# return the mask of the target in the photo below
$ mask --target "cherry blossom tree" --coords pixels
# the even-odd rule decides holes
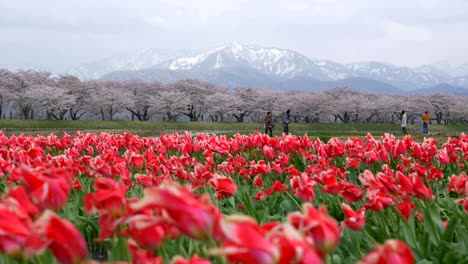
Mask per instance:
[[[69,75],[61,75],[55,79],[56,85],[62,89],[66,91],[66,96],[70,98],[67,103],[68,107],[68,113],[71,120],[78,120],[84,116],[85,114],[89,112],[89,109],[92,104],[91,99],[91,86],[86,82],[81,82],[77,77]],[[65,110],[61,110],[62,114]]]
[[[450,105],[450,115],[446,117],[446,123],[468,123],[468,96],[460,96],[462,97],[458,97],[454,98],[454,100]]]
[[[150,98],[150,104],[153,105],[155,112],[163,115],[166,117],[163,119],[170,121],[175,121],[184,114],[184,112],[187,108],[191,101],[189,99],[183,91],[178,91],[173,89],[173,84],[163,85],[163,89],[157,92],[155,96]]]
[[[100,114],[102,120],[113,120],[115,115],[119,112],[128,107],[134,103],[131,98],[127,96],[120,82],[116,81],[95,81],[92,83],[93,95],[92,100],[93,108],[93,112]]]
[[[453,104],[455,100],[455,96],[446,94],[428,94],[430,95],[425,95],[424,97],[431,106],[433,112],[435,117],[435,122],[436,120],[437,124],[441,124],[444,117],[449,116],[450,116],[451,109],[451,105]]]
[[[361,94],[359,91],[355,90],[345,87],[337,87],[323,92],[332,98],[329,106],[331,109],[335,122],[340,121],[343,123],[348,123],[359,118],[359,106],[356,106],[356,104],[361,104],[359,99]],[[355,115],[354,119],[352,115]]]
[[[443,94],[385,95],[366,93],[344,87],[339,87],[319,92],[284,92],[270,89],[238,88],[231,90],[198,80],[183,80],[166,84],[137,81],[89,81],[81,82],[78,78],[68,75],[52,76],[47,72],[28,70],[11,71],[0,69],[0,118],[5,118],[5,111],[9,109],[11,117],[12,109],[17,111],[15,115],[27,119],[32,118],[65,119],[67,115],[73,120],[77,120],[88,114],[98,116],[104,120],[111,120],[127,111],[137,119],[143,121],[152,119],[156,116],[163,116],[162,120],[177,120],[184,115],[191,121],[202,120],[207,117],[212,121],[225,121],[232,117],[239,122],[250,121],[261,122],[266,112],[271,111],[277,120],[288,109],[291,109],[291,122],[315,122],[332,121],[345,123],[354,122],[377,123],[400,123],[402,109],[406,111],[409,123],[418,122],[425,110],[429,112],[438,124],[451,122],[456,123],[467,123],[467,97]]]
[[[4,118],[5,114],[5,109],[10,102],[12,98],[11,99],[11,94],[13,93],[15,85],[14,77],[12,76],[15,74],[5,69],[0,69],[0,118]]]
[[[233,112],[233,116],[234,116],[237,122],[244,122],[244,119],[252,114],[259,107],[258,105],[260,93],[257,89],[253,88],[245,88],[239,87],[234,89],[234,96],[237,100],[238,103],[235,108]]]
[[[174,88],[178,91],[183,92],[184,96],[188,98],[189,102],[183,114],[188,117],[192,121],[198,121],[206,113],[208,106],[206,102],[206,97],[216,91],[217,87],[210,83],[198,80],[187,79],[189,80],[184,80],[178,81],[174,83]]]
[[[325,93],[321,92],[303,92],[292,95],[291,99],[294,105],[291,110],[293,118],[297,120],[295,121],[301,120],[307,123],[314,122],[319,122],[324,119],[329,110],[330,109],[326,106],[331,103],[332,97]]]
[[[208,95],[206,101],[209,107],[207,111],[212,121],[219,121],[224,122],[229,115],[233,114],[237,107],[241,102],[239,98],[229,93],[225,90],[226,91],[220,91],[213,93],[215,94]]]
[[[148,83],[140,81],[126,81],[121,83],[123,89],[123,93],[132,101],[132,104],[129,104],[126,108],[128,111],[140,121],[145,121],[149,120],[154,113],[153,111],[154,105],[152,104],[153,98],[161,87],[161,84],[156,82],[154,83]]]
[[[408,95],[404,97],[404,104],[403,102],[402,107],[408,114],[408,122],[410,123],[414,123],[421,119],[421,118],[425,111],[431,112],[432,114],[433,109],[431,104],[429,103],[425,97],[425,95]]]
[[[63,86],[57,85],[49,85],[44,84],[36,86],[34,90],[31,89],[27,91],[32,94],[29,96],[35,98],[35,105],[39,111],[45,111],[47,119],[64,120],[67,113],[70,108],[70,106],[74,104],[75,100],[74,95],[68,93],[68,92]]]
[[[10,76],[13,87],[11,96],[12,100],[16,103],[25,119],[30,119],[34,118],[34,109],[35,97],[34,97],[36,93],[35,89],[40,89],[42,85],[50,83],[51,79],[49,78],[51,74],[48,72],[43,71],[23,70],[19,70]]]

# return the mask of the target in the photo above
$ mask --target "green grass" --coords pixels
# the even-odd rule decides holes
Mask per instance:
[[[18,120],[0,120],[0,129],[8,133],[34,132],[37,131],[50,132],[99,131],[107,131],[115,133],[126,131],[146,136],[157,135],[164,133],[189,131],[196,132],[216,132],[228,135],[232,135],[238,132],[246,134],[256,131],[263,131],[263,123],[214,122],[187,122],[121,121],[79,120],[80,121],[64,120]],[[374,135],[381,135],[384,133],[401,134],[401,130],[399,124],[372,124],[352,123],[348,124],[332,123],[290,123],[290,130],[292,134],[301,135],[306,134],[323,138],[328,138],[336,136],[361,136],[365,135],[369,132]],[[431,134],[457,135],[468,130],[466,125],[431,125],[429,129]],[[415,125],[409,125],[408,130],[411,134],[421,134],[421,124]],[[278,122],[273,129],[273,135],[281,135],[282,131],[281,125]]]

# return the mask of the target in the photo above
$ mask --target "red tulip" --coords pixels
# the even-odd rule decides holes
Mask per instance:
[[[263,188],[263,181],[261,177],[257,176],[256,175],[253,181],[253,185],[259,188]]]
[[[468,197],[464,197],[466,198],[456,200],[455,203],[461,205],[462,205],[465,212],[466,213],[468,214]]]
[[[280,252],[280,256],[277,262],[278,264],[301,263],[323,263],[324,259],[324,254],[318,250],[316,246],[310,243],[312,241],[308,241],[306,237],[302,236],[294,227],[287,223],[283,224],[278,224],[273,228],[266,234],[271,242],[278,248]]]
[[[364,195],[364,191],[355,185],[351,183],[348,183],[344,182],[342,183],[341,184],[341,190],[340,194],[346,201],[350,203],[354,203],[362,199]]]
[[[447,149],[446,148],[439,150],[439,151],[436,157],[437,157],[441,164],[446,164],[450,163],[450,159],[447,153]]]
[[[141,154],[137,154],[133,153],[129,155],[128,160],[128,165],[133,168],[138,170],[142,168],[143,168],[144,164],[144,158]]]
[[[372,190],[367,192],[367,201],[365,205],[364,204],[365,208],[378,212],[392,205],[394,202],[392,198],[383,193],[378,190]]]
[[[126,234],[132,237],[138,244],[144,248],[148,249],[152,249],[158,247],[163,241],[167,235],[168,225],[162,217],[155,216],[151,215],[143,215],[138,215],[129,217],[126,222],[129,226]]]
[[[272,186],[265,190],[265,194],[266,196],[270,196],[273,193],[281,193],[286,191],[290,188],[288,186],[277,180],[275,180]]]
[[[301,233],[313,240],[315,245],[324,253],[328,253],[338,246],[340,238],[340,233],[337,222],[327,214],[326,208],[322,205],[318,210],[312,205],[308,203],[303,205],[304,209],[304,214],[297,212],[290,213],[288,216],[288,222],[293,226]]]
[[[10,188],[7,193],[8,193],[7,196],[15,199],[21,206],[29,215],[31,217],[36,217],[39,212],[38,208],[31,202],[26,192],[22,186],[15,186],[17,187]]]
[[[427,200],[432,200],[434,199],[434,195],[431,188],[428,187],[424,184],[419,176],[413,174],[411,177],[411,178],[414,188],[413,190],[415,195],[419,198]]]
[[[28,155],[29,155],[31,159],[36,159],[44,156],[44,149],[40,147],[36,146],[33,145],[28,151]]]
[[[125,185],[110,178],[99,178],[95,180],[94,185],[95,193],[90,193],[85,196],[84,201],[85,210],[89,214],[97,213],[98,211],[102,214],[104,213],[112,215],[120,215],[124,208],[126,201],[126,194],[127,188]]]
[[[304,201],[307,202],[313,201],[315,198],[315,193],[314,188],[316,184],[306,173],[303,173],[299,176],[293,176],[290,180],[290,185],[292,189],[292,193]]]
[[[87,253],[87,249],[85,240],[75,226],[68,221],[61,218],[51,211],[47,210],[35,223],[35,231],[39,236],[48,246],[57,259],[62,263],[78,263],[86,257]]]
[[[164,215],[182,232],[191,237],[201,239],[205,238],[213,234],[216,227],[216,221],[220,218],[220,214],[207,195],[205,195],[195,198],[193,192],[187,187],[166,183],[156,187],[145,189],[143,198],[129,205],[131,210],[138,211],[145,209],[156,208],[161,209],[165,212]]]
[[[136,173],[134,175],[134,179],[140,184],[144,187],[149,187],[153,186],[153,179],[149,176],[144,174]]]
[[[387,240],[383,245],[379,245],[366,256],[357,263],[362,264],[413,264],[415,261],[413,254],[411,250],[404,242],[397,240]]]
[[[215,173],[215,175],[208,182],[215,190],[215,195],[216,193],[218,199],[220,199],[223,197],[229,197],[233,195],[237,190],[237,185],[233,182],[232,178],[227,177],[219,175],[220,174]]]
[[[37,205],[40,210],[48,208],[55,210],[59,210],[66,203],[69,193],[71,190],[71,181],[72,175],[63,169],[51,167],[52,168],[34,170],[23,165],[22,167],[18,168],[16,173],[20,174],[20,181],[25,188],[25,189],[29,194],[33,203]]]
[[[275,263],[279,256],[279,251],[272,243],[265,238],[256,222],[252,218],[245,216],[240,216],[232,215],[221,220],[221,229],[226,239],[221,248],[209,250],[211,255],[225,255],[230,262],[237,263],[254,263],[263,264]]]
[[[132,257],[132,263],[135,264],[162,264],[163,260],[161,256],[155,257],[153,257],[152,252],[153,251],[146,251],[140,248],[134,240],[130,239],[128,242],[128,247]]]
[[[195,254],[188,260],[187,260],[180,256],[176,256],[171,260],[170,264],[211,264],[212,262],[206,259],[202,258]]]
[[[397,205],[396,208],[401,214],[405,219],[407,222],[412,211],[415,207],[415,205],[409,202],[405,201],[403,201],[403,202]]]
[[[361,230],[364,226],[366,222],[365,215],[365,208],[362,208],[357,211],[354,211],[351,207],[346,204],[343,203],[342,206],[343,212],[346,218],[344,222],[345,226],[346,226],[354,230]]]
[[[28,215],[28,213],[21,205],[18,201],[11,197],[3,201],[0,205],[0,252],[3,252],[11,256],[18,257],[22,255],[23,250],[31,236],[31,232],[34,230],[32,222]]]
[[[453,175],[447,180],[449,180],[448,191],[451,191],[463,196],[468,196],[468,175],[464,172],[463,172],[459,175]]]
[[[263,152],[264,156],[268,159],[270,159],[270,160],[275,158],[275,154],[273,148],[265,145],[264,147],[263,145]]]

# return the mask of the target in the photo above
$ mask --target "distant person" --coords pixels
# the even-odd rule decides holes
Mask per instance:
[[[272,114],[271,112],[267,112],[267,114],[264,120],[264,122],[265,134],[269,134],[267,133],[269,130],[270,137],[272,137],[273,119]]]
[[[430,124],[431,118],[430,114],[426,111],[425,112],[422,118],[423,124],[423,134],[428,134],[428,125]]]
[[[403,134],[407,134],[407,127],[406,129],[407,123],[407,116],[405,111],[403,110],[401,114],[402,114],[401,117],[401,126]]]
[[[290,115],[290,109],[289,109],[283,114],[282,119],[283,132],[286,134],[290,133],[289,132]]]

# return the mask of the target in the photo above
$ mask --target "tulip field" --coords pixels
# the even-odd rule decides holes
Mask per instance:
[[[240,263],[268,264],[273,263],[376,263],[468,263],[468,134],[445,138],[443,143],[431,138],[416,141],[409,135],[399,139],[392,135],[356,137],[344,140],[333,137],[326,142],[307,136],[284,135],[272,137],[259,133],[232,136],[201,134],[164,134],[157,138],[148,138],[130,134],[86,133],[40,136],[7,136],[0,130],[0,263],[171,263],[175,264]]]

